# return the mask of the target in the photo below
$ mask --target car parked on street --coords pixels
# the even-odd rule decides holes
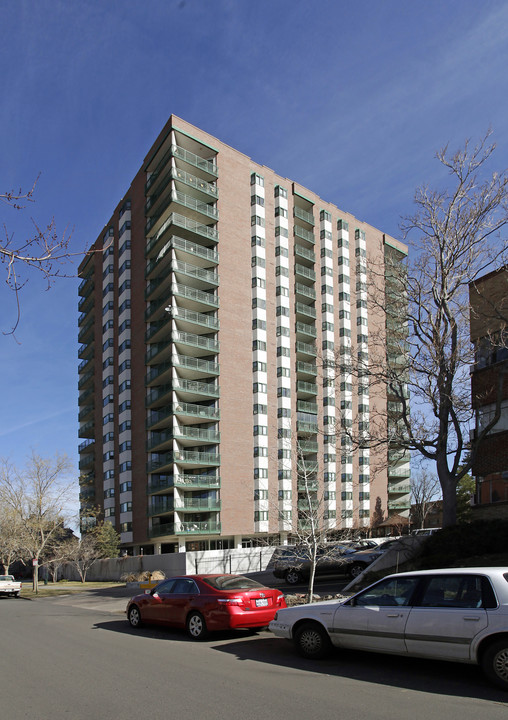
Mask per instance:
[[[377,548],[362,550],[357,550],[353,547],[338,543],[330,543],[319,547],[315,571],[316,576],[329,575],[346,575],[353,578],[360,574],[376,559],[384,552]],[[293,585],[306,581],[310,577],[311,564],[306,547],[294,547],[282,552],[274,562],[273,573],[276,578],[283,578],[288,584]]]
[[[275,635],[292,641],[301,655],[310,658],[323,658],[333,648],[363,650],[424,658],[479,664],[489,679],[508,691],[508,567],[485,568],[479,567],[417,571],[390,575],[344,601],[331,601],[291,607],[278,611],[269,628]]]
[[[192,639],[201,641],[211,631],[241,628],[253,629],[266,627],[274,617],[277,610],[286,607],[283,594],[278,590],[265,587],[254,580],[240,575],[224,574],[201,574],[175,577],[162,581],[154,588],[129,600],[126,611],[128,621],[133,628],[137,628],[143,623],[152,623],[176,627],[185,628]]]

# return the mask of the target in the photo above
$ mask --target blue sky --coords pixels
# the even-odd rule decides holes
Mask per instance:
[[[0,110],[0,191],[30,186],[40,173],[34,202],[23,215],[0,203],[0,223],[18,238],[30,231],[30,217],[45,225],[54,215],[58,231],[72,230],[71,248],[78,253],[96,239],[170,113],[175,113],[263,164],[317,192],[322,197],[398,238],[400,217],[411,212],[414,189],[425,181],[436,187],[446,181],[433,155],[445,143],[457,149],[467,136],[477,139],[492,125],[498,146],[495,163],[500,169],[508,166],[508,2],[491,0],[312,0],[108,0],[49,0],[0,2],[2,84]],[[33,275],[21,293],[22,315],[16,338],[0,335],[2,394],[0,406],[0,455],[21,465],[32,449],[45,457],[64,451],[77,463],[77,278],[61,279],[48,292],[40,280]],[[0,330],[8,331],[15,319],[15,303],[0,277]],[[79,259],[67,272],[75,273]]]

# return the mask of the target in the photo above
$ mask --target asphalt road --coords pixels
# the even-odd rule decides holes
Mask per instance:
[[[494,720],[507,719],[508,694],[489,685],[477,668],[473,667],[361,653],[337,653],[325,661],[308,661],[297,657],[290,644],[264,631],[254,636],[240,632],[220,634],[203,643],[192,643],[183,632],[153,628],[129,629],[123,611],[128,593],[125,589],[106,594],[102,591],[64,597],[29,600],[0,597],[0,689],[1,717],[10,720],[113,720],[154,717],[172,720],[249,720],[262,717],[298,720],[335,720],[342,717],[352,720],[435,720],[477,720],[479,716]]]

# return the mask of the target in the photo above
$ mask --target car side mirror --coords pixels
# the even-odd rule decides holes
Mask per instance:
[[[352,607],[355,607],[356,605],[356,598],[352,598],[345,604],[347,604]]]

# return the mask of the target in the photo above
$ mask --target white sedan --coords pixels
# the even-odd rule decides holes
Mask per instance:
[[[477,664],[481,666],[489,679],[508,691],[508,568],[482,568],[478,567],[407,572],[388,576],[345,601],[322,602],[280,609],[268,628],[277,636],[292,640],[301,654],[309,658],[322,658],[334,647]]]

